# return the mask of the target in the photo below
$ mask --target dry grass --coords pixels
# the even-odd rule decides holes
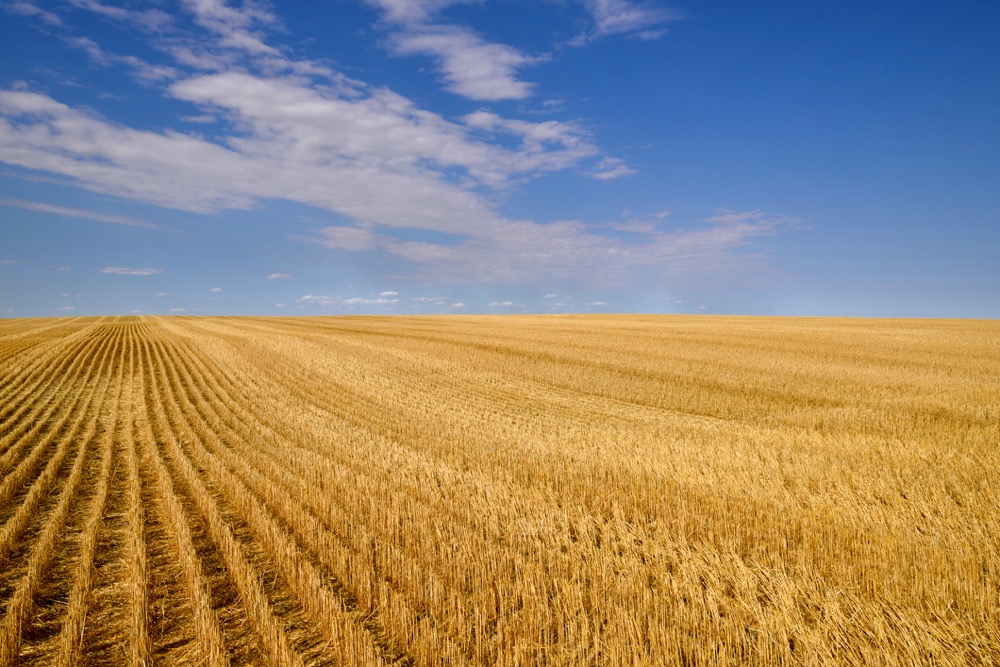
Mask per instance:
[[[623,316],[336,318],[120,318],[0,321],[0,665],[605,665],[992,665],[1000,658],[1000,322]]]

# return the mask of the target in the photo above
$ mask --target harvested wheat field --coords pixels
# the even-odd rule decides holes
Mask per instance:
[[[55,665],[991,665],[1000,658],[1000,322],[645,316],[516,317],[106,318],[0,320],[0,665]]]

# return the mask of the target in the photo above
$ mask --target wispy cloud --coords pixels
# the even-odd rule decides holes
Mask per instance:
[[[18,207],[25,210],[90,220],[100,222],[156,229],[157,225],[146,221],[126,216],[99,213],[75,208],[53,205],[45,203],[14,198],[0,197],[0,206]]]
[[[13,265],[18,264],[18,260],[8,259],[0,259],[0,265]]]
[[[355,252],[371,250],[375,248],[377,244],[378,236],[372,227],[348,226],[331,226],[318,230],[318,236],[310,237],[311,241],[331,249],[342,249]]]
[[[384,291],[379,293],[378,297],[395,297],[399,295],[399,293],[400,292],[388,290],[390,291]]]
[[[223,288],[219,287],[214,287],[209,290],[212,293],[219,293],[223,292]]]
[[[335,308],[340,307],[367,306],[382,306],[398,304],[399,298],[389,298],[337,297],[314,295],[305,295],[295,300],[298,303],[316,305]]]
[[[157,8],[138,10],[134,10],[119,6],[105,4],[96,0],[69,0],[69,3],[79,9],[87,10],[100,15],[105,18],[123,22],[142,29],[155,32],[161,31],[173,22],[172,16]]]
[[[487,41],[470,28],[440,20],[440,11],[459,2],[453,0],[427,1],[405,0],[369,0],[369,4],[381,10],[384,25],[390,26],[393,31],[388,42],[393,52],[399,55],[427,55],[435,58],[448,91],[475,100],[491,101],[526,98],[532,93],[533,85],[518,78],[518,70],[546,60],[545,56],[528,55],[509,45]]]
[[[184,115],[179,117],[179,119],[187,123],[200,124],[207,124],[215,122],[219,119],[210,114],[197,114],[195,115]]]
[[[593,26],[590,31],[577,37],[573,43],[579,46],[584,45],[595,39],[613,35],[629,35],[644,39],[655,39],[665,34],[665,25],[683,18],[680,14],[651,2],[645,2],[641,0],[583,0],[583,4],[593,20]]]
[[[9,13],[35,17],[52,26],[59,26],[63,24],[61,18],[52,12],[43,9],[31,2],[23,1],[17,2],[8,2],[2,8]]]
[[[293,275],[282,273],[272,273],[265,277],[268,280],[288,280],[293,279]]]
[[[222,46],[244,51],[256,55],[278,55],[278,50],[265,42],[265,35],[262,29],[279,27],[280,24],[275,15],[266,9],[262,3],[253,2],[244,3],[239,7],[230,7],[222,0],[184,0],[184,4],[194,15],[194,19],[197,24],[215,34],[220,40]]]
[[[701,276],[734,277],[761,269],[766,263],[764,255],[744,250],[756,240],[770,236],[799,223],[793,218],[751,212],[717,214],[688,229],[651,224],[632,226],[628,235],[607,235],[600,225],[587,225],[573,220],[543,224],[526,221],[503,221],[491,229],[470,231],[464,238],[450,244],[397,240],[389,236],[375,235],[374,250],[407,259],[417,265],[416,274],[426,279],[454,283],[466,282],[522,284],[567,281],[588,284],[598,281],[617,284],[627,283],[648,274],[672,281],[682,277],[689,280]]]
[[[116,125],[33,92],[0,90],[0,115],[11,120],[0,128],[0,161],[66,175],[93,190],[168,207],[201,212],[252,208],[265,199],[285,199],[339,213],[359,223],[452,231],[471,226],[488,226],[499,219],[489,201],[469,189],[469,180],[490,187],[502,187],[513,180],[571,166],[595,152],[579,129],[567,123],[532,123],[492,118],[488,128],[479,115],[474,128],[449,122],[386,90],[370,90],[368,97],[347,99],[293,77],[270,78],[236,71],[192,77],[173,84],[168,90],[176,99],[227,111],[235,128],[225,146],[194,135],[138,130]],[[327,233],[327,244],[356,249],[371,241],[370,227],[345,228]],[[472,130],[513,133],[524,139],[516,150],[473,137]]]
[[[99,273],[134,276],[148,276],[163,273],[163,269],[143,268],[130,268],[124,267],[110,266],[100,269]]]
[[[469,29],[450,25],[424,25],[410,28],[394,37],[392,41],[394,52],[401,55],[426,54],[436,58],[448,90],[473,100],[492,101],[527,98],[532,92],[533,85],[518,79],[517,73],[519,69],[544,61],[544,57],[527,55],[510,46],[486,41]]]
[[[631,175],[637,172],[630,168],[622,159],[611,157],[607,157],[598,162],[594,169],[590,174],[594,178],[600,180],[612,180]]]
[[[104,50],[92,39],[85,37],[76,37],[69,40],[72,45],[83,50],[94,62],[103,66],[110,66],[116,64],[121,64],[132,68],[134,75],[140,80],[153,83],[157,82],[173,80],[179,76],[178,70],[172,67],[152,64],[135,56],[114,54]]]

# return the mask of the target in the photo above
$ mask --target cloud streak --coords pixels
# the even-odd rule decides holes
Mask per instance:
[[[652,3],[633,0],[583,0],[583,4],[590,15],[594,25],[589,32],[579,36],[574,41],[575,45],[582,46],[596,39],[616,35],[629,35],[644,39],[656,39],[665,34],[665,25],[681,19],[681,15]]]
[[[134,276],[149,276],[163,273],[164,269],[142,268],[132,268],[113,266],[101,268],[100,273],[108,274]]]
[[[397,35],[391,41],[395,53],[402,55],[424,54],[435,57],[447,88],[451,92],[473,100],[490,101],[525,99],[532,94],[533,84],[518,79],[517,73],[519,69],[544,61],[544,57],[526,55],[509,46],[486,41],[470,30],[456,26],[441,25],[411,27]]]
[[[305,295],[295,300],[298,304],[315,305],[331,308],[347,308],[359,306],[388,306],[397,304],[401,301],[397,298],[390,298],[382,297],[374,298],[352,297],[336,297],[316,295]]]
[[[518,78],[518,70],[547,60],[545,56],[528,55],[511,46],[486,40],[469,28],[440,21],[439,13],[448,6],[460,3],[450,0],[432,1],[410,0],[370,0],[369,4],[381,10],[384,23],[393,30],[388,43],[392,52],[398,55],[427,55],[435,59],[448,91],[473,100],[490,101],[525,99],[532,94],[534,85]]]
[[[158,225],[131,217],[99,213],[75,208],[58,206],[39,202],[14,198],[0,197],[0,206],[14,207],[32,211],[90,220],[100,222],[140,227],[151,229],[156,229]]]

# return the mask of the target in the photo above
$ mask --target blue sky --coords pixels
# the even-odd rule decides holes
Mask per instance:
[[[301,0],[290,2],[23,0],[0,3],[0,317],[108,314],[308,314],[538,312],[632,312],[1000,318],[1000,2],[662,2],[658,0]]]

